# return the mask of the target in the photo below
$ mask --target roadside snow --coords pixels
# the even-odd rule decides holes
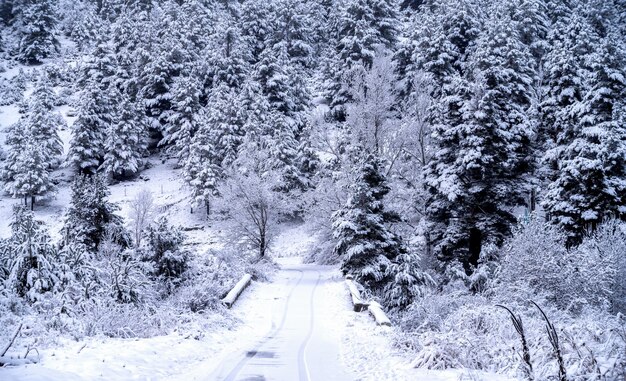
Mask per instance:
[[[0,368],[0,381],[14,381],[159,380],[178,380],[183,381],[206,380],[232,358],[244,354],[270,332],[277,312],[287,299],[290,288],[285,286],[290,282],[290,272],[278,272],[273,282],[263,283],[253,282],[230,311],[216,314],[203,325],[190,327],[181,322],[181,328],[169,335],[145,339],[126,339],[92,338],[79,342],[60,337],[58,347],[40,350],[40,363],[12,368]],[[349,373],[352,380],[393,381],[413,380],[450,381],[468,380],[503,381],[508,380],[501,376],[461,370],[433,371],[410,368],[411,359],[393,348],[391,341],[392,328],[377,326],[367,312],[353,313],[343,278],[339,271],[327,266],[318,266],[325,280],[316,292],[315,313],[317,340],[325,344],[326,358],[336,358],[338,367]],[[120,203],[123,214],[127,212],[129,199],[145,186],[151,185],[158,204],[177,222],[186,222],[187,226],[203,223],[203,213],[190,214],[177,178],[169,163],[162,163],[144,173],[148,181],[138,181],[113,187],[111,199]],[[278,262],[285,267],[301,265],[304,252],[311,246],[312,239],[301,226],[283,226],[283,233],[276,239],[272,248]],[[195,236],[199,244],[214,245],[218,238],[211,237],[208,231],[196,230]]]

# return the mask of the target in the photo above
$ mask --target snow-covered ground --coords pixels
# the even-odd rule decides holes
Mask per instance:
[[[411,359],[394,349],[391,343],[392,328],[377,326],[367,312],[353,313],[343,278],[337,269],[327,266],[303,265],[301,257],[291,255],[276,259],[282,268],[270,282],[253,282],[231,310],[202,326],[182,329],[165,336],[143,339],[128,339],[92,338],[82,341],[60,338],[58,346],[40,350],[39,364],[0,369],[0,381],[111,380],[217,380],[224,375],[228,376],[249,351],[283,353],[284,367],[276,369],[277,357],[261,360],[249,359],[235,375],[241,377],[265,371],[263,365],[273,364],[275,368],[262,375],[268,380],[289,381],[299,379],[289,376],[281,377],[281,369],[298,375],[298,351],[303,348],[310,379],[300,376],[299,380],[427,380],[440,381],[473,380],[506,380],[499,376],[459,370],[445,371],[430,371],[410,368]],[[285,227],[282,234],[275,240],[274,252],[296,254],[299,248],[307,247],[311,237],[300,227],[291,225]],[[299,289],[294,285],[302,273]],[[283,322],[282,333],[275,331]],[[290,292],[293,299],[289,302]]]

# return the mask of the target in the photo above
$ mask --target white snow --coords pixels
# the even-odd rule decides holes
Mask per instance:
[[[306,347],[306,360],[312,380],[329,381],[324,371],[343,375],[336,380],[426,380],[441,381],[474,380],[507,380],[500,376],[460,370],[430,371],[410,368],[411,359],[392,347],[391,340],[392,328],[377,326],[367,311],[359,313],[353,312],[343,277],[337,269],[328,266],[302,265],[302,257],[292,255],[309,246],[311,238],[301,226],[288,225],[274,243],[273,252],[293,254],[276,259],[285,270],[279,271],[271,282],[264,283],[254,282],[243,293],[232,309],[222,315],[217,315],[203,326],[185,326],[169,335],[145,339],[114,339],[98,337],[79,342],[66,338],[59,339],[59,346],[40,350],[41,363],[11,368],[0,368],[0,380],[12,381],[153,380],[210,380],[254,348],[275,328],[279,320],[298,271],[320,276],[320,284],[314,292],[314,327]],[[300,299],[287,310],[287,339],[300,344],[293,331],[307,327],[310,317],[301,314],[306,303]],[[153,171],[155,183],[162,181],[167,190],[168,172],[162,169]],[[132,193],[127,190],[127,195],[123,197],[123,187],[117,187],[116,194],[122,201]],[[177,201],[173,194],[163,193],[162,200]],[[310,284],[297,295],[303,296],[312,291]],[[141,188],[133,185],[133,191]]]

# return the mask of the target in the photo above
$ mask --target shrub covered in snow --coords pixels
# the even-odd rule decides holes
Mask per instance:
[[[567,380],[621,380],[626,373],[626,332],[623,327],[626,321],[622,313],[624,297],[623,273],[626,243],[622,225],[615,221],[608,221],[576,248],[564,249],[565,235],[557,229],[538,221],[532,220],[517,230],[516,234],[498,254],[489,249],[473,275],[467,277],[459,266],[459,277],[446,277],[459,280],[425,295],[396,317],[399,327],[396,337],[396,345],[416,354],[413,366],[435,369],[465,368],[504,373],[524,379],[531,377],[536,380],[558,379],[559,363],[546,330],[546,321],[539,311],[530,301],[538,303],[555,329]],[[496,304],[505,305],[521,320],[529,353],[530,370],[524,360],[520,336],[511,321],[508,313]]]
[[[0,80],[0,106],[5,106],[13,104],[21,101],[23,97],[23,89],[19,87],[12,81],[6,79],[2,77]]]
[[[492,290],[496,300],[506,302],[513,299],[521,302],[539,297],[561,309],[576,312],[589,305],[605,309],[609,308],[619,284],[618,267],[623,266],[626,249],[626,238],[615,221],[608,221],[594,234],[586,238],[582,245],[568,250],[565,246],[565,235],[555,227],[534,219],[520,227],[516,235],[503,250],[501,263]]]
[[[180,229],[170,225],[166,217],[159,217],[152,225],[147,228],[147,244],[143,253],[143,260],[149,262],[153,267],[150,273],[158,280],[163,283],[167,293],[171,293],[174,288],[180,284],[183,274],[189,266],[189,253],[181,247],[184,240],[184,236]]]

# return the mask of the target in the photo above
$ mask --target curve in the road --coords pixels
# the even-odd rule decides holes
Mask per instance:
[[[299,373],[301,381],[311,381],[310,373],[306,359],[306,349],[312,335],[314,327],[314,300],[315,292],[319,284],[321,277],[321,273],[318,272],[318,277],[314,287],[311,293],[310,304],[310,322],[309,329],[307,335],[301,345],[299,349],[298,357],[299,365]]]
[[[296,283],[291,289],[286,299],[282,317],[280,325],[270,332],[270,333],[260,340],[251,352],[255,353],[269,340],[275,337],[282,329],[285,323],[287,316],[288,309],[287,307],[294,291],[298,286],[302,280],[304,276],[304,272],[301,270],[294,270],[300,272],[300,277]],[[244,356],[231,371],[224,380],[227,381],[235,381],[235,379],[241,370],[246,364],[253,356],[248,356],[244,355]]]

